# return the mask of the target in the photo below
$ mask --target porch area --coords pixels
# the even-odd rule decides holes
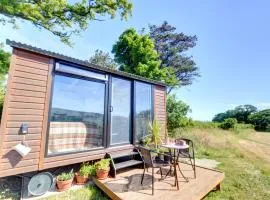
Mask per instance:
[[[139,168],[133,169],[128,169],[120,171],[115,178],[110,178],[103,180],[93,179],[94,183],[109,196],[112,200],[138,200],[136,199],[145,200],[157,199],[164,200],[168,199],[173,200],[179,199],[184,200],[197,200],[201,199],[205,196],[211,191],[215,189],[219,190],[221,182],[224,178],[224,173],[220,171],[203,167],[196,166],[197,176],[195,180],[193,177],[193,171],[191,165],[180,163],[180,167],[185,176],[188,177],[188,182],[184,179],[178,170],[179,190],[174,186],[175,178],[171,176],[167,176],[166,179],[160,180],[160,172],[157,168],[155,171],[155,181],[154,188],[156,194],[152,195],[152,179],[151,168],[145,175],[144,180],[141,186],[141,178],[143,170]],[[165,174],[170,169],[164,168],[161,174]]]

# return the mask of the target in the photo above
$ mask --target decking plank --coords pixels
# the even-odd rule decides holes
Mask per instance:
[[[185,164],[181,163],[180,166],[185,176],[190,177],[188,183],[181,177],[180,173],[178,174],[179,180],[179,185],[180,189],[178,191],[174,185],[174,177],[169,177],[164,180],[158,181],[160,174],[157,174],[157,168],[155,175],[155,193],[153,197],[151,194],[152,188],[151,184],[152,178],[150,171],[146,173],[145,178],[142,186],[140,183],[143,170],[141,169],[131,169],[123,171],[117,174],[117,178],[109,178],[105,180],[100,180],[94,179],[95,184],[101,189],[110,197],[114,199],[130,200],[134,200],[138,199],[143,200],[161,199],[166,200],[178,199],[185,200],[197,200],[201,199],[205,196],[217,186],[221,183],[224,178],[224,173],[219,171],[200,167],[197,166],[197,177],[195,180],[193,177],[193,172],[190,165]]]

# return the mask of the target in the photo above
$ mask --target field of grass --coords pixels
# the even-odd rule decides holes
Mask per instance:
[[[177,133],[180,135],[193,139],[196,145],[197,157],[204,158],[213,159],[222,163],[217,168],[225,172],[225,178],[220,191],[210,193],[205,199],[210,200],[216,199],[221,200],[234,200],[259,199],[263,200],[270,199],[270,133],[258,133],[251,129],[245,129],[236,131],[226,131],[216,128],[202,129],[196,128],[186,130],[182,130]]]
[[[194,141],[196,150],[196,157],[211,159],[221,162],[221,163],[217,168],[225,173],[225,178],[221,186],[221,191],[211,192],[207,197],[206,195],[205,200],[245,200],[249,199],[256,200],[266,200],[270,199],[270,133],[263,133],[257,132],[252,129],[243,128],[231,131],[227,131],[211,126],[207,127],[203,126],[198,128],[191,128],[177,131],[177,136],[181,136],[190,138]],[[91,186],[76,190],[71,190],[65,193],[42,199],[45,200],[56,200],[67,199],[74,200],[78,199],[82,200],[87,199],[100,200],[104,200],[108,198],[100,190],[92,186]]]

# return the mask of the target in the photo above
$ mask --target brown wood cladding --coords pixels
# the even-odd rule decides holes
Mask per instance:
[[[154,114],[155,118],[159,123],[161,127],[161,133],[164,137],[165,139],[167,136],[166,123],[166,88],[161,86],[154,86]]]
[[[41,135],[44,118],[44,107],[46,99],[48,73],[51,60],[49,57],[39,55],[19,49],[14,49],[12,57],[7,88],[7,92],[5,98],[4,110],[2,119],[1,130],[1,136],[2,134],[1,143],[0,172],[0,177],[38,170],[38,166],[41,142]],[[24,138],[28,146],[31,148],[31,152],[22,159],[12,148],[17,144],[21,142]],[[29,125],[29,133],[24,136],[19,134],[21,124],[24,122]]]

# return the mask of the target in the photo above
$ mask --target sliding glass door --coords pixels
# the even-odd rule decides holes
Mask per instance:
[[[110,109],[111,115],[111,126],[110,141],[110,145],[113,145],[129,143],[131,142],[131,83],[130,81],[118,78],[112,77],[111,94],[111,105]]]
[[[105,82],[100,82],[81,79],[76,77],[72,77],[60,75],[55,75],[51,109],[50,124],[48,139],[47,152],[48,155],[55,154],[88,150],[103,147],[103,143],[105,107]]]

